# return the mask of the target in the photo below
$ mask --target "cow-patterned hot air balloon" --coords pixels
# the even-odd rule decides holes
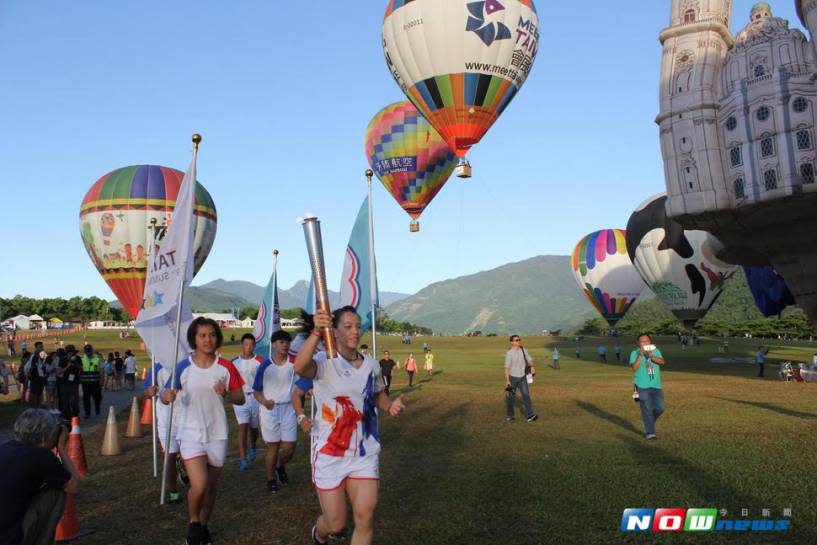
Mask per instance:
[[[529,74],[536,56],[539,39],[539,20],[532,0],[389,0],[382,28],[384,54],[391,73],[403,91],[460,158],[479,141],[501,114],[522,86]]]
[[[457,163],[456,156],[445,142],[409,101],[403,101],[389,105],[377,113],[368,125],[365,137],[365,152],[371,168],[392,196],[411,218],[410,229],[413,233],[419,230],[418,218],[449,178]]]
[[[708,232],[699,230],[686,230],[677,222],[667,217],[665,209],[666,193],[661,193],[646,200],[634,211],[628,222],[626,233],[628,253],[634,265],[646,283],[671,312],[688,327],[692,326],[707,313],[722,292],[725,282],[735,274],[737,267],[726,263],[715,257],[722,247],[718,239]]]
[[[94,183],[83,199],[79,215],[81,236],[86,249],[95,266],[127,312],[135,318],[139,311],[143,296],[149,254],[162,240],[169,225],[184,173],[172,168],[150,165],[141,165],[121,168],[108,173]],[[194,250],[195,273],[201,268],[212,247],[216,233],[217,215],[212,198],[203,186],[197,182],[196,190]]]
[[[613,327],[623,317],[643,289],[644,283],[630,260],[627,252],[625,231],[618,229],[606,229],[591,233],[581,239],[573,251],[571,261],[573,271],[577,282],[588,299],[607,322]]]

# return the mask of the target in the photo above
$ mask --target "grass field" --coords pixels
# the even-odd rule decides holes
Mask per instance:
[[[410,392],[404,372],[397,372],[393,392],[405,392],[409,408],[403,418],[382,420],[381,495],[376,519],[375,544],[406,544],[804,543],[817,543],[817,500],[815,442],[817,385],[779,382],[776,361],[783,359],[810,360],[817,344],[791,343],[773,347],[765,381],[754,377],[756,370],[751,364],[709,364],[717,349],[713,341],[681,352],[674,339],[657,339],[668,360],[664,373],[666,412],[658,424],[659,441],[647,443],[643,438],[638,407],[631,399],[631,372],[623,365],[603,365],[595,361],[596,338],[583,341],[585,361],[573,359],[573,346],[568,341],[538,337],[523,342],[541,364],[545,359],[545,347],[561,341],[562,369],[557,371],[540,364],[532,395],[540,419],[530,425],[520,418],[505,424],[501,365],[507,338],[431,338],[436,370],[433,380],[423,376]],[[182,544],[186,522],[186,506],[158,507],[159,485],[150,474],[150,439],[123,440],[126,453],[118,457],[99,457],[100,432],[96,430],[84,435],[91,473],[84,481],[77,501],[81,526],[97,530],[83,544],[135,543]],[[238,472],[234,443],[223,475],[212,528],[217,544],[308,544],[308,533],[319,509],[309,481],[308,444],[303,436],[289,471],[292,484],[274,497],[265,492],[262,459],[247,472]],[[750,518],[761,518],[761,509],[769,507],[773,518],[781,518],[783,508],[792,508],[792,529],[786,533],[624,534],[617,532],[623,509],[628,507],[715,507],[739,519],[742,507],[750,510]],[[388,348],[402,361],[410,349],[422,353],[420,345],[402,346],[397,338],[379,338],[379,348]],[[124,345],[110,333],[90,333],[89,340],[103,350]],[[731,355],[751,355],[758,341],[730,340]],[[5,403],[0,410],[0,423],[13,421],[16,404]],[[226,356],[236,355],[236,345],[223,349]]]

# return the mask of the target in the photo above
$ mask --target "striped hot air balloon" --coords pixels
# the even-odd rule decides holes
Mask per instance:
[[[387,190],[412,219],[410,230],[416,232],[419,228],[418,218],[447,181],[457,164],[457,159],[448,145],[409,101],[403,101],[389,105],[377,113],[368,125],[365,137],[365,151],[370,166]]]
[[[184,174],[176,169],[152,165],[138,165],[121,168],[108,173],[93,184],[83,199],[79,215],[80,231],[84,245],[95,266],[129,314],[135,318],[139,311],[143,295],[149,253],[161,242],[171,221],[176,199]],[[197,182],[195,210],[196,220],[194,247],[196,272],[201,268],[212,247],[216,233],[217,213],[211,196],[201,184]]]
[[[627,249],[625,231],[620,229],[606,229],[591,233],[581,239],[573,251],[571,261],[573,271],[577,282],[590,302],[608,323],[613,326],[621,319],[636,299],[644,287],[644,282],[630,260]]]

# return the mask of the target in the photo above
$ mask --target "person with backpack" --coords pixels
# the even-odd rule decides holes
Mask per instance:
[[[520,335],[512,334],[510,338],[511,346],[506,354],[504,368],[505,385],[507,404],[506,422],[514,421],[514,414],[516,391],[518,388],[521,394],[527,421],[532,422],[538,419],[538,415],[533,411],[526,374],[535,374],[534,360],[521,344],[521,339]]]
[[[123,386],[124,370],[124,361],[119,352],[114,352],[114,391],[121,390]]]

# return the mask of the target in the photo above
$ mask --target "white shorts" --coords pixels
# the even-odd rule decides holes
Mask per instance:
[[[167,435],[167,425],[163,426],[159,425],[157,428],[157,432],[162,450],[167,452],[171,454],[175,454],[179,452],[179,443],[176,438],[175,433],[175,429],[171,436],[170,446],[170,450],[167,450],[165,443]]]
[[[252,393],[247,394],[245,391],[245,403],[242,405],[233,405],[233,408],[238,424],[248,424],[253,428],[258,428],[259,424],[259,404]]]
[[[263,407],[260,411],[260,425],[262,437],[265,443],[290,442],[295,442],[297,439],[297,417],[291,403],[276,403],[271,411]]]
[[[228,439],[222,440],[212,440],[206,443],[194,441],[182,440],[178,441],[182,459],[186,461],[199,457],[206,456],[208,465],[215,467],[223,467],[226,458]]]
[[[312,482],[318,490],[327,491],[339,488],[346,479],[379,480],[379,455],[335,457],[315,451],[312,464]]]

